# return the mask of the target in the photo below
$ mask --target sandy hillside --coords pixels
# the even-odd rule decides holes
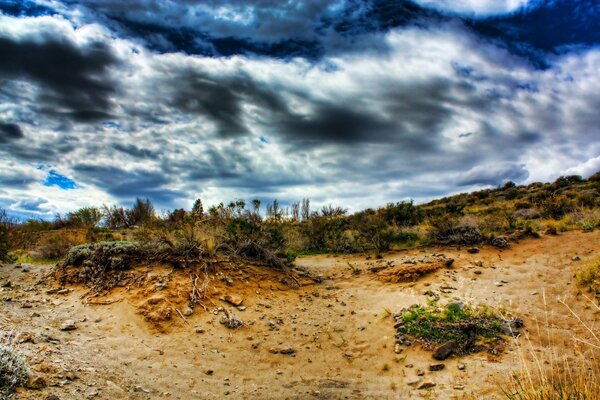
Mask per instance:
[[[278,273],[254,267],[229,268],[207,282],[210,299],[191,313],[183,308],[190,282],[189,277],[165,267],[146,267],[139,271],[146,285],[119,288],[102,297],[90,297],[87,288],[75,286],[57,292],[59,285],[51,278],[52,266],[5,265],[0,268],[0,329],[26,357],[35,373],[43,378],[48,386],[38,390],[20,388],[15,399],[212,399],[216,398],[337,399],[461,398],[471,395],[476,398],[502,398],[499,381],[518,366],[519,350],[509,339],[502,354],[479,353],[446,360],[444,370],[430,373],[431,354],[414,345],[396,354],[392,313],[410,305],[427,302],[426,290],[439,294],[441,303],[455,299],[474,304],[485,304],[520,316],[531,336],[531,344],[539,354],[569,351],[574,348],[573,336],[584,340],[590,335],[560,301],[564,301],[587,325],[600,330],[600,315],[577,291],[573,277],[574,267],[600,254],[600,231],[589,233],[576,232],[525,240],[504,251],[483,246],[476,255],[457,248],[431,248],[389,253],[381,260],[366,260],[364,256],[314,256],[298,259],[297,265],[306,269],[308,276]],[[219,306],[245,323],[239,329],[228,329],[219,322],[224,313]],[[239,308],[218,299],[225,294],[243,302]],[[424,391],[415,388],[427,380],[436,385]],[[61,330],[69,319],[74,323],[73,330]],[[433,271],[419,278],[420,267]],[[449,258],[454,260],[451,267],[443,265]],[[458,370],[458,362],[465,365],[464,370]],[[363,272],[354,274],[350,266]]]

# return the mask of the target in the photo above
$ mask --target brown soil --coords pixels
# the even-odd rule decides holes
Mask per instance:
[[[600,315],[578,291],[572,275],[575,268],[600,253],[600,231],[589,233],[574,232],[523,241],[504,251],[484,246],[478,254],[469,254],[466,248],[431,248],[389,253],[381,260],[366,260],[364,256],[312,256],[299,259],[296,264],[322,279],[320,284],[302,274],[291,275],[253,266],[227,266],[206,277],[199,272],[196,283],[207,295],[189,316],[189,293],[195,274],[160,266],[139,268],[144,278],[134,285],[117,288],[102,297],[92,297],[84,286],[70,286],[67,294],[47,292],[57,286],[50,277],[52,266],[24,265],[20,268],[8,265],[0,267],[0,284],[10,280],[13,286],[0,291],[0,334],[11,337],[36,373],[44,377],[50,386],[40,390],[19,389],[15,399],[43,399],[53,393],[61,399],[212,399],[216,398],[283,399],[334,399],[463,398],[502,398],[500,381],[519,366],[520,350],[511,340],[500,358],[485,352],[445,360],[446,369],[430,373],[431,353],[413,345],[397,355],[394,351],[394,321],[389,314],[415,303],[424,304],[428,298],[423,292],[433,291],[441,295],[441,302],[457,299],[476,305],[486,305],[518,315],[525,321],[525,338],[518,339],[542,354],[551,350],[560,354],[574,348],[574,338],[588,341],[590,334],[560,300],[568,304],[588,326],[598,330]],[[224,313],[215,311],[219,306],[245,323],[234,331],[219,323]],[[416,380],[419,368],[436,385],[425,392],[407,384]],[[65,320],[75,320],[78,329],[70,331],[59,330]],[[243,310],[219,299],[230,294],[232,303],[241,300]],[[445,261],[450,258],[455,260],[449,269]],[[459,370],[457,364],[464,363],[467,368]],[[572,261],[577,254],[582,260]]]

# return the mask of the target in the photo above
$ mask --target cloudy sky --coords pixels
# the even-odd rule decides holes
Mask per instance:
[[[137,196],[153,199],[158,209],[189,208],[197,196],[209,204],[241,198],[279,199],[283,204],[309,196],[315,205],[330,203],[356,210],[411,198],[419,202],[443,195],[498,185],[509,179],[519,183],[553,180],[563,174],[589,175],[600,169],[600,4],[595,0],[250,0],[86,0],[0,0],[0,206],[19,216],[51,217],[54,213],[102,203],[130,205]]]

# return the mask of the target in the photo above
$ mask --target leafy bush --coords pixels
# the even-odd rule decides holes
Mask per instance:
[[[390,249],[390,247],[397,237],[396,230],[387,224],[383,217],[377,214],[372,214],[362,213],[352,221],[352,226],[358,233],[357,242],[358,240],[358,247],[363,251],[374,251],[378,256],[382,252]]]
[[[8,398],[17,386],[25,384],[29,378],[30,372],[26,362],[20,354],[16,350],[9,346],[0,344],[0,398]]]
[[[334,217],[314,216],[300,224],[300,229],[306,240],[306,250],[310,251],[344,253],[357,251],[351,238],[346,231],[349,225],[347,218],[340,216]]]
[[[100,222],[104,216],[102,210],[96,207],[84,207],[72,212],[67,214],[67,220],[68,226],[78,228],[91,228],[97,226]]]
[[[290,253],[286,252],[286,243],[284,233],[281,224],[273,223],[261,223],[257,219],[249,217],[235,217],[227,225],[225,231],[225,238],[224,242],[227,247],[230,254],[252,260],[263,262],[270,266],[281,268],[288,267],[293,259]]]
[[[381,210],[381,213],[386,222],[393,224],[399,227],[411,226],[419,224],[423,219],[423,215],[422,211],[413,205],[413,201],[407,202],[402,201],[395,204],[391,203]]]

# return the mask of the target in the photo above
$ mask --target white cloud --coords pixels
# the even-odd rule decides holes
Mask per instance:
[[[503,14],[513,12],[529,4],[539,2],[536,0],[415,0],[422,5],[438,8],[442,10],[461,14],[478,15],[482,15]]]
[[[110,74],[121,90],[113,97],[116,107],[111,111],[119,126],[72,124],[67,129],[50,117],[38,116],[35,123],[22,122],[27,141],[18,150],[0,159],[1,170],[17,169],[16,175],[30,177],[32,182],[0,187],[0,205],[23,211],[27,200],[38,199],[40,212],[46,215],[93,204],[126,202],[145,190],[162,197],[161,207],[189,207],[198,195],[210,204],[232,199],[257,197],[290,200],[312,197],[316,206],[334,202],[355,210],[409,198],[422,199],[513,179],[519,181],[552,180],[566,171],[588,175],[600,168],[599,116],[600,98],[600,51],[592,50],[555,58],[547,71],[537,71],[524,61],[454,25],[428,29],[414,27],[392,31],[381,37],[389,49],[387,53],[352,53],[330,57],[315,65],[301,58],[289,61],[238,56],[225,58],[153,53],[126,39],[116,39],[95,25],[75,28],[58,16],[18,20],[1,17],[0,24],[8,35],[60,34],[79,44],[101,39],[122,61]],[[230,95],[239,103],[239,119],[248,132],[239,136],[220,136],[214,116],[201,108],[181,109],[171,99],[180,88],[192,88],[196,79],[222,89],[213,100],[217,102]],[[325,107],[334,107],[382,122],[381,128],[351,141],[346,137],[289,130],[291,114],[302,122],[315,120]],[[43,186],[44,175],[28,157],[53,153],[46,161],[81,186],[69,191]],[[36,111],[35,97],[30,90],[20,92],[13,106],[1,103],[0,118],[7,119]],[[256,101],[260,90],[282,101],[288,114]],[[469,2],[476,12],[492,12],[492,2]],[[523,2],[493,2],[497,9],[513,10]],[[202,100],[206,92],[193,92],[192,101]],[[268,136],[268,143],[262,143],[259,136]],[[312,137],[310,146],[302,141]]]

